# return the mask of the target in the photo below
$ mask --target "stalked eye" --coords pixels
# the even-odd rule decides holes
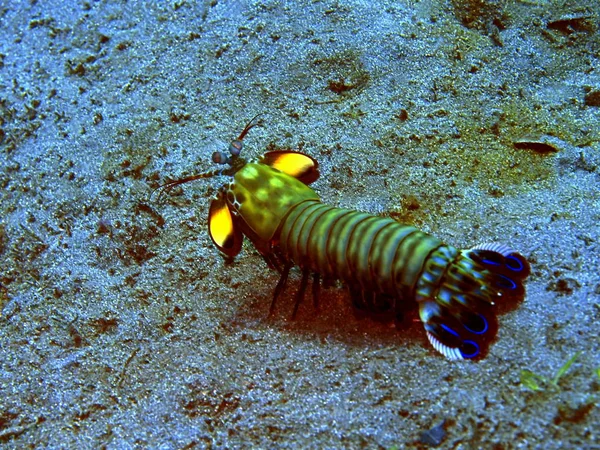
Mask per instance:
[[[503,275],[498,275],[501,279],[501,280],[498,284],[497,282],[497,287],[501,288],[506,289],[512,290],[517,288],[517,284],[511,279]]]
[[[238,156],[241,152],[242,148],[242,144],[241,140],[236,140],[232,141],[229,147],[229,150],[232,156]]]
[[[229,158],[225,153],[221,152],[214,152],[212,156],[212,159],[214,163],[219,164],[226,164],[229,162]]]
[[[470,314],[470,317],[461,318],[464,327],[469,331],[475,334],[484,334],[488,329],[488,323],[486,319],[480,314]]]
[[[474,341],[466,340],[465,340],[460,347],[459,350],[463,357],[467,359],[474,358],[479,355],[480,349],[479,351],[479,347]]]
[[[516,272],[520,272],[524,269],[524,265],[520,259],[513,255],[510,255],[505,258],[506,266],[507,267],[511,270]]]

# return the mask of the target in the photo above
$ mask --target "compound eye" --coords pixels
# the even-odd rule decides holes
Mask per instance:
[[[232,141],[229,147],[229,150],[232,156],[238,156],[241,152],[242,148],[242,144],[241,140],[236,140]]]
[[[212,156],[212,159],[214,163],[221,164],[226,164],[229,162],[229,158],[225,153],[221,152],[214,152]]]

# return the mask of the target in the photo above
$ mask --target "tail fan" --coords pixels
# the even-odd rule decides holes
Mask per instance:
[[[435,297],[419,300],[419,314],[427,332],[427,337],[435,349],[450,360],[477,359],[484,356],[495,337],[498,329],[497,316],[499,310],[516,306],[524,297],[525,291],[523,283],[530,272],[529,264],[523,256],[503,244],[491,243],[460,251],[440,278]]]

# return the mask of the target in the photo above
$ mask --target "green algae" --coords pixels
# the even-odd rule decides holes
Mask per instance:
[[[553,378],[549,378],[531,371],[525,369],[520,372],[520,381],[523,386],[533,391],[539,391],[543,390],[547,387],[550,387],[554,389],[560,389],[559,382],[562,377],[566,374],[581,352],[578,352],[570,358],[564,365],[560,367]]]

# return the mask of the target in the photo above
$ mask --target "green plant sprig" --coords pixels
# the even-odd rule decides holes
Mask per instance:
[[[551,387],[555,389],[560,389],[558,384],[560,380],[570,368],[581,352],[578,352],[570,358],[562,367],[560,367],[555,376],[551,379],[544,376],[525,369],[520,371],[520,381],[522,385],[531,390],[536,391],[540,391],[547,387]],[[596,373],[600,379],[600,368],[596,369]]]

